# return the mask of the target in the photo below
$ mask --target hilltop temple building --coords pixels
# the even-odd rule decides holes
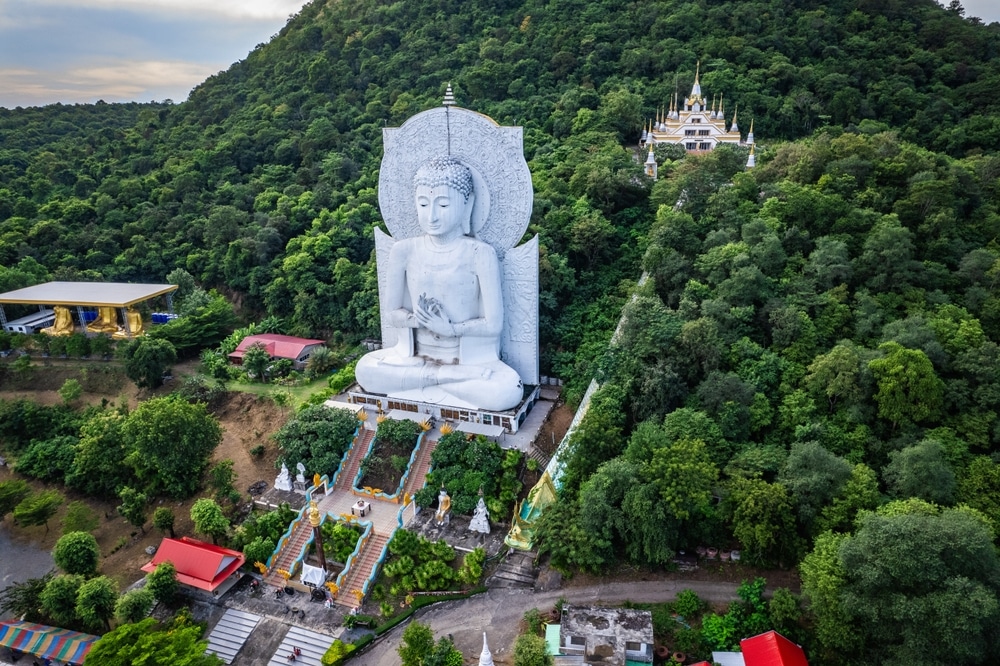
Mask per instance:
[[[744,141],[737,123],[738,108],[734,113],[731,124],[727,130],[723,99],[721,94],[718,99],[713,97],[710,108],[702,93],[700,83],[700,66],[699,64],[690,95],[679,104],[676,92],[666,112],[658,111],[656,118],[648,122],[640,140],[640,146],[649,148],[658,143],[682,145],[690,154],[709,151],[724,143],[746,146],[754,145],[753,126],[752,120],[748,135]]]

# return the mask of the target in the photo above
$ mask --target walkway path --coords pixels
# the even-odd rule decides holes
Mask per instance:
[[[371,509],[360,522],[370,522],[372,526],[371,537],[364,545],[350,568],[336,600],[336,604],[352,609],[361,606],[361,601],[354,591],[359,591],[377,564],[384,548],[399,525],[400,504],[376,497],[365,496],[366,500],[371,502]],[[316,496],[320,514],[351,515],[351,506],[359,500],[353,492],[352,487],[361,463],[375,434],[373,430],[362,428],[345,461],[333,487],[326,496]],[[276,570],[289,570],[311,535],[311,528],[306,517],[296,523],[286,544],[274,559],[265,583],[280,587],[285,584]],[[426,433],[404,488],[404,493],[411,495],[423,487],[430,464],[430,456],[436,445],[441,433],[436,428]]]

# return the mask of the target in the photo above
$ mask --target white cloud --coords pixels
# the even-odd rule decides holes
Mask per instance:
[[[185,99],[190,89],[222,68],[198,63],[155,61],[106,63],[87,67],[75,67],[65,70],[44,70],[24,68],[0,68],[0,90],[17,91],[17,106],[41,105],[60,101],[66,103],[92,102],[102,99],[107,102],[164,100],[168,98],[178,101]],[[0,106],[5,101],[0,97]]]
[[[305,0],[211,0],[207,2],[203,0],[31,0],[31,4],[36,7],[40,6],[61,7],[76,9],[120,9],[145,13],[151,12],[196,14],[200,15],[211,14],[222,15],[235,18],[258,19],[285,18],[297,12],[305,4]],[[24,0],[13,0],[14,5]]]

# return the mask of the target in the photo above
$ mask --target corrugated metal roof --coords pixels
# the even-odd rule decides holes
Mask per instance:
[[[143,284],[100,282],[49,282],[0,294],[0,303],[38,305],[77,305],[91,307],[126,307],[176,290],[179,286],[167,284]]]
[[[242,553],[210,544],[186,537],[179,539],[164,538],[152,560],[142,567],[142,571],[151,572],[162,562],[169,561],[175,566],[178,581],[187,585],[208,591],[214,590],[230,575],[238,569],[246,561]]]
[[[298,337],[276,334],[259,334],[248,336],[242,340],[230,357],[235,358],[242,358],[248,348],[256,344],[261,344],[272,358],[284,358],[294,360],[298,359],[306,348],[312,345],[319,345],[324,344],[324,340],[298,338]]]
[[[746,666],[809,666],[804,652],[801,647],[776,632],[772,630],[756,636],[742,640],[740,645]]]

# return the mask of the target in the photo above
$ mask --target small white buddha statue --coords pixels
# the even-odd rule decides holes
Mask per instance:
[[[290,474],[286,464],[282,463],[281,469],[279,474],[276,478],[274,484],[275,489],[285,491],[292,491],[292,482]]]

